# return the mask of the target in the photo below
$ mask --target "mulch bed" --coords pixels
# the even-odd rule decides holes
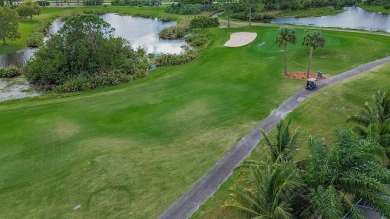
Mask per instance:
[[[307,73],[305,72],[290,72],[292,73],[287,73],[287,75],[284,75],[283,73],[283,77],[291,78],[296,79],[303,80],[307,80]],[[317,78],[317,73],[311,73],[310,75],[309,73],[309,78],[316,78],[318,82],[320,80],[325,80],[327,77],[324,75],[322,75],[322,78]]]

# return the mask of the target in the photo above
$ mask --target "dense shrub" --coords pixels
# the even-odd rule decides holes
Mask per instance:
[[[202,29],[194,28],[196,29],[192,29],[191,33],[185,37],[185,41],[191,46],[196,47],[202,47],[207,45],[209,41],[210,35],[210,34],[206,32]]]
[[[259,12],[261,13],[256,13],[252,14],[252,21],[261,21],[268,20],[276,18],[276,15],[274,14],[264,12],[266,13],[263,13]]]
[[[165,8],[165,12],[175,14],[190,15],[199,14],[203,11],[205,10],[205,6],[200,4],[194,4],[180,5],[172,4],[172,5]]]
[[[49,3],[51,2],[47,1],[39,0],[41,1],[36,1],[39,5],[45,7],[43,6],[48,6],[51,4]]]
[[[94,75],[79,75],[69,79],[65,83],[54,88],[55,92],[73,92],[92,89],[103,86],[115,85],[132,80],[134,77],[130,75],[123,73],[114,71],[109,72],[105,72]]]
[[[214,27],[218,27],[219,25],[218,18],[214,18],[204,16],[200,16],[193,18],[190,23],[191,27],[192,28],[203,28]]]
[[[178,65],[186,63],[195,59],[197,56],[198,55],[196,50],[188,47],[186,47],[184,48],[185,52],[184,54],[163,54],[159,56],[156,56],[154,60],[154,64],[157,66],[163,66]]]
[[[103,0],[84,0],[83,3],[85,5],[102,5],[103,4]]]
[[[328,7],[341,8],[347,6],[351,6],[355,5],[358,1],[359,0],[307,0],[303,1],[299,0],[264,0],[264,7],[267,11],[272,10],[291,10],[304,9],[315,8]],[[371,0],[368,0],[365,2],[369,1]]]
[[[385,9],[390,9],[390,2],[388,2],[384,4],[383,7]]]
[[[161,5],[161,2],[158,0],[114,0],[110,3],[113,5],[118,6],[157,6]]]
[[[160,31],[159,36],[160,38],[165,39],[176,39],[184,37],[185,33],[189,31],[189,27],[185,25],[178,25],[174,26],[165,28],[164,29]]]
[[[110,25],[95,15],[84,15],[72,17],[67,19],[63,28],[49,39],[35,55],[35,56],[25,67],[27,78],[40,89],[53,89],[55,86],[57,90],[68,91],[74,91],[92,88],[109,84],[114,84],[125,81],[123,75],[129,78],[141,77],[145,75],[149,65],[143,50],[133,50],[128,42],[121,38],[116,38],[112,35],[113,30]]]
[[[235,13],[230,16],[231,19],[241,20],[245,20],[247,19],[247,15],[243,12],[239,13]],[[252,15],[253,17],[253,12]]]
[[[34,32],[28,37],[26,41],[26,45],[29,47],[37,47],[42,44],[43,38],[44,38],[42,33],[37,31]]]
[[[10,67],[1,68],[0,71],[0,78],[12,78],[18,76],[20,76],[22,73],[22,69],[15,66],[8,66]]]

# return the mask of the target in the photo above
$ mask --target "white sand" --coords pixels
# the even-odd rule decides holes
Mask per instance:
[[[231,34],[229,41],[227,41],[224,45],[224,46],[229,47],[237,47],[249,44],[250,43],[257,37],[257,33],[245,32],[239,32]]]

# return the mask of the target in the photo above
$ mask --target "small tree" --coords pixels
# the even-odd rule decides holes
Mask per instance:
[[[4,7],[0,7],[0,37],[3,41],[3,45],[7,44],[6,43],[6,39],[15,40],[15,39],[20,38],[20,34],[18,31],[18,16],[15,10],[12,9],[8,6],[2,6]]]
[[[321,32],[317,31],[307,32],[306,34],[303,41],[302,45],[306,46],[310,46],[310,51],[308,63],[307,74],[307,78],[309,77],[310,71],[311,60],[312,56],[313,50],[319,47],[324,47],[325,45],[325,38],[322,34]]]
[[[260,1],[258,0],[247,0],[246,3],[247,8],[248,12],[248,16],[247,14],[248,18],[249,26],[251,26],[252,16],[253,9],[255,9],[257,5]]]
[[[287,45],[290,43],[295,44],[296,42],[296,33],[294,29],[287,27],[282,27],[279,29],[279,33],[277,37],[276,38],[276,42],[278,45],[279,46],[283,46],[284,50],[284,73],[286,76],[287,72],[287,64],[286,57]]]
[[[30,17],[30,20],[32,20],[33,15],[39,15],[40,13],[40,7],[38,3],[34,2],[31,0],[24,0],[17,8],[17,9],[19,16],[24,17]]]
[[[227,15],[228,19],[228,27],[230,27],[231,14],[233,13],[237,3],[236,4],[235,0],[224,0],[222,4],[223,9]]]

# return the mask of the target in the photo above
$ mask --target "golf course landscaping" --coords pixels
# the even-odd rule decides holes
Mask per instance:
[[[343,127],[350,128],[354,125],[346,122],[349,116],[357,113],[367,101],[371,100],[373,94],[380,90],[387,90],[390,77],[390,64],[386,64],[345,80],[341,82],[322,89],[312,94],[303,101],[294,111],[289,114],[285,120],[292,119],[292,123],[291,130],[298,130],[304,132],[299,138],[299,145],[298,160],[306,154],[308,150],[307,145],[307,140],[309,136],[326,139],[324,140],[329,144],[334,141],[334,132],[336,128]],[[203,218],[201,219],[222,218],[228,219],[233,218],[238,218],[241,216],[236,212],[227,210],[223,206],[231,200],[231,191],[240,180],[241,169],[237,169],[221,186],[215,194],[193,214],[191,218]],[[256,148],[248,158],[248,160],[259,160],[266,159],[264,152],[267,148],[262,140]],[[270,135],[274,135],[276,130],[273,130]]]
[[[208,29],[212,36],[211,44],[201,51],[198,59],[187,64],[159,68],[143,78],[117,86],[100,88],[95,90],[61,95],[46,95],[28,99],[0,103],[0,194],[2,218],[156,218],[161,214],[210,169],[234,144],[287,98],[305,85],[305,81],[283,78],[283,49],[276,45],[275,40],[279,26],[261,26],[234,28],[214,28]],[[293,126],[308,130],[305,135],[316,135],[330,139],[335,125],[359,108],[376,90],[387,88],[390,75],[390,66],[386,65],[310,95],[293,114]],[[328,78],[368,62],[390,55],[390,38],[386,35],[379,35],[357,31],[321,30],[327,41],[324,48],[318,48],[313,52],[312,71],[322,71]],[[287,61],[289,72],[300,72],[306,70],[309,48],[301,45],[304,34],[309,28],[297,28],[297,44],[288,46]],[[232,182],[231,178],[193,217],[215,218],[230,217],[217,208],[226,199],[227,189]],[[247,45],[233,48],[223,46],[235,32],[249,32],[258,34],[255,40]],[[0,49],[0,54],[22,49],[28,32],[37,27],[23,20],[20,25],[22,38]],[[121,7],[98,7],[105,12],[142,13],[153,15],[166,15],[157,8]],[[40,17],[33,19],[32,23],[39,25],[40,20],[58,14],[64,10],[75,11],[82,9],[66,8],[46,8]],[[176,19],[189,20],[189,16],[170,15]],[[261,155],[261,148],[257,148],[252,156]]]

